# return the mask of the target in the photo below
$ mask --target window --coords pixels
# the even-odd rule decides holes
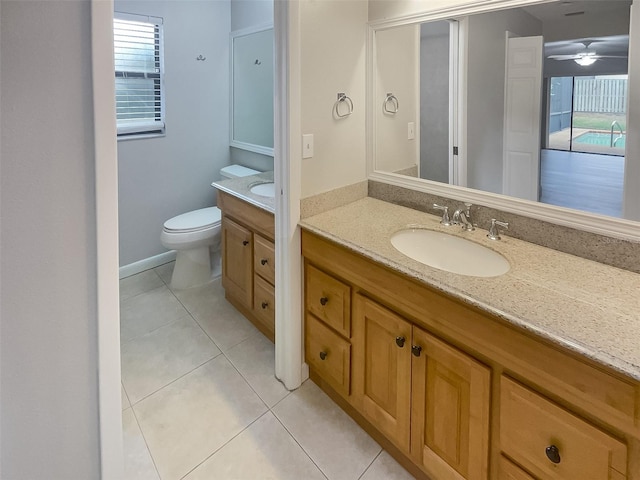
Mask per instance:
[[[114,14],[114,47],[117,129],[119,138],[132,135],[147,133],[163,133],[165,128],[164,111],[163,58],[162,18],[119,13]]]

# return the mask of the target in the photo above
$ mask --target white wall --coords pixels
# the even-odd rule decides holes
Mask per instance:
[[[231,30],[233,31],[273,22],[274,15],[273,0],[231,0]],[[230,147],[230,163],[243,165],[261,171],[269,171],[274,169],[273,162],[273,157],[256,153],[233,147]]]
[[[376,152],[375,150],[376,169],[388,172],[398,172],[417,165],[419,161],[418,154],[419,138],[419,108],[420,100],[419,53],[420,27],[415,24],[376,32],[376,74],[374,110]],[[395,115],[383,113],[383,103],[387,93],[393,93],[398,100],[400,107]],[[415,138],[408,140],[408,122],[414,122]],[[394,108],[390,101],[388,108]]]
[[[233,31],[268,23],[273,23],[274,17],[274,11],[273,0],[231,0],[231,30]]]
[[[300,3],[301,61],[301,127],[304,134],[314,134],[315,153],[313,158],[302,160],[301,185],[301,194],[303,198],[366,180],[365,143],[365,77],[367,0],[340,1],[336,0],[304,0]],[[339,92],[344,92],[352,98],[355,112],[347,118],[335,120],[331,112]],[[291,153],[301,158],[301,138],[299,150]]]
[[[89,0],[67,1],[3,1],[0,22],[0,110],[2,114],[0,130],[0,215],[2,219],[0,263],[1,369],[1,479],[94,479],[100,476],[99,451],[96,292],[96,229],[92,107],[90,5]]]
[[[502,193],[504,100],[506,30],[520,36],[540,35],[543,27],[538,20],[521,10],[504,10],[485,14],[470,16],[468,20],[467,49],[467,145],[468,158],[467,173],[467,185],[472,188],[495,193]]]
[[[164,222],[171,217],[194,209],[215,205],[215,190],[209,183],[219,179],[219,169],[230,163],[229,144],[229,55],[230,7],[229,1],[165,0],[149,1],[115,0],[115,10],[162,17],[164,21],[166,123],[166,137],[127,140],[118,142],[120,239],[120,265],[126,265],[165,252],[160,242],[160,234]],[[198,55],[206,56],[206,61],[195,61]]]

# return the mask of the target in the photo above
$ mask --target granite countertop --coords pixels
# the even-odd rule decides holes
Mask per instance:
[[[508,237],[508,232],[501,234],[503,240],[493,241],[486,237],[487,231],[478,228],[473,232],[463,232],[460,227],[439,225],[440,217],[370,198],[364,198],[353,203],[301,220],[301,227],[439,290],[559,345],[640,381],[640,275]],[[424,265],[400,253],[390,243],[390,235],[410,225],[440,231],[466,238],[495,250],[507,258],[511,267],[506,274],[496,277],[482,278],[458,275]]]
[[[250,190],[254,185],[262,183],[274,183],[274,173],[272,171],[249,176],[229,179],[214,182],[210,185],[218,189],[241,199],[255,206],[271,213],[275,213],[275,198],[254,194]]]

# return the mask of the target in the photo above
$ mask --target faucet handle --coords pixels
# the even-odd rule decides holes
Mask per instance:
[[[492,218],[490,229],[487,237],[492,240],[500,240],[501,238],[499,234],[499,227],[503,228],[508,230],[509,224],[508,222],[502,222]]]
[[[442,218],[440,222],[440,223],[445,226],[450,226],[451,224],[448,212],[448,207],[446,206],[442,206],[434,203],[432,207],[436,210],[443,211]]]

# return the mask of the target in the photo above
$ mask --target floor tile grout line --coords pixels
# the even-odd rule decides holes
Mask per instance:
[[[135,409],[131,406],[132,413],[137,424],[144,442],[148,452],[153,464],[159,480],[161,480],[161,476],[155,459],[152,453],[141,425],[136,414]]]
[[[145,270],[121,279],[119,279],[119,287],[123,280],[135,277],[135,276],[140,275],[150,270],[154,270],[154,272],[159,280],[161,281],[161,285],[139,292],[133,295],[127,297],[123,299],[121,294],[119,294],[119,298],[121,302],[123,301],[127,301],[132,298],[134,298],[140,295],[156,289],[162,286],[167,286],[163,279],[159,275],[154,268],[150,268],[152,269]]]
[[[156,394],[165,388],[173,384],[184,377],[192,373],[196,370],[202,367],[208,363],[218,358],[223,353],[221,352],[203,362],[192,369],[176,378],[168,383],[148,394],[134,403],[131,403],[131,407],[138,404],[148,398]]]
[[[182,480],[191,473],[211,458],[222,449],[232,441],[244,432],[265,415],[271,413],[267,406],[267,410],[261,414],[228,440],[223,444],[217,448],[209,455],[179,479]]]
[[[380,456],[384,450],[381,446],[381,450],[378,453],[373,459],[370,463],[364,470],[362,473],[358,478],[358,480],[362,480],[362,479],[365,475],[367,472]]]
[[[120,307],[122,310],[122,304],[128,302],[141,296],[145,294],[148,294],[157,290],[163,289],[165,288],[170,291],[171,291],[169,287],[165,284],[163,282],[163,284],[145,291],[137,293],[137,294],[124,299],[124,300],[120,299]]]
[[[129,407],[127,408],[131,408],[132,406],[131,401],[125,387],[124,388],[124,384],[121,378],[121,387],[124,393],[127,400]],[[125,410],[127,409],[123,409],[123,411]]]
[[[135,340],[137,340],[145,336],[156,332],[160,329],[166,327],[175,323],[187,317],[191,317],[195,321],[191,315],[187,312],[179,317],[167,323],[152,329],[144,333],[131,338],[126,340],[120,344],[121,350],[123,346]],[[201,328],[200,326],[196,321],[197,326]]]
[[[271,408],[258,392],[256,390],[251,383],[243,374],[235,364],[232,359],[228,357],[224,351],[222,353],[228,361],[230,363],[240,376],[247,384],[251,389],[258,397],[264,403],[268,410],[271,410]],[[276,404],[280,403],[283,399],[287,397],[291,392],[285,388],[287,394],[281,399],[276,402]],[[253,337],[249,337],[232,348],[234,348],[238,346],[252,338]]]
[[[311,455],[302,445],[289,429],[287,427],[276,413],[272,411],[273,415],[280,424],[285,430],[287,433],[300,448],[323,476],[325,479],[329,480],[328,476],[316,462]]]

